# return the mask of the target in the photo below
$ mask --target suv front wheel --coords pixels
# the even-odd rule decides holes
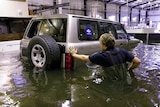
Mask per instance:
[[[41,36],[37,36],[33,37],[29,43],[28,48],[29,52],[28,50],[28,59],[30,63],[36,67],[47,69],[53,68],[57,67],[58,64],[60,64],[60,50],[58,45],[54,39],[52,37],[44,35],[39,35]]]

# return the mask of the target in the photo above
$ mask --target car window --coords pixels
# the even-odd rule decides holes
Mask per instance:
[[[101,34],[105,33],[109,33],[113,35],[116,39],[118,39],[117,35],[116,30],[112,23],[104,22],[100,22],[100,28]]]
[[[118,35],[118,39],[127,39],[127,34],[125,30],[122,25],[118,24],[114,24],[116,31]]]
[[[35,21],[31,24],[32,26],[31,25],[30,29],[27,36],[29,38],[31,38],[37,35],[38,30],[40,23],[40,21]]]
[[[98,25],[97,21],[83,20],[79,20],[79,37],[78,35],[79,40],[92,40],[90,41],[94,40],[98,40],[99,38],[98,29]]]
[[[39,35],[44,35],[51,36],[58,42],[65,42],[66,40],[66,27],[67,19],[46,19],[48,20],[43,20],[41,24],[40,31],[39,30]]]

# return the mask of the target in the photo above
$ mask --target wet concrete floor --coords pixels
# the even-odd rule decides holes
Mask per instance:
[[[136,56],[140,58],[142,63],[135,71],[136,78],[133,82],[131,86],[123,88],[119,85],[113,86],[115,85],[109,85],[104,82],[103,78],[99,77],[93,78],[93,69],[88,69],[85,63],[78,67],[78,69],[67,71],[63,69],[56,69],[49,71],[45,71],[40,69],[32,68],[26,63],[20,60],[19,52],[0,53],[0,60],[1,58],[0,65],[0,107],[89,107],[87,106],[94,107],[160,107],[160,52],[159,54],[160,49],[160,45],[151,45],[139,44],[132,52]],[[95,70],[101,71],[101,69],[97,69]]]

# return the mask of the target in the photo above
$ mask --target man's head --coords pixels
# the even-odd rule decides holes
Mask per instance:
[[[100,46],[103,52],[105,50],[108,48],[114,48],[115,44],[115,39],[113,35],[108,33],[105,33],[101,35],[99,39],[100,43]]]

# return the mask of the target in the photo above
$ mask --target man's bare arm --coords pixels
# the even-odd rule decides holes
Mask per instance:
[[[91,61],[89,59],[89,57],[90,56],[86,55],[77,54],[77,49],[73,48],[75,47],[71,47],[70,46],[69,51],[73,57],[79,59],[83,61],[87,62]]]
[[[128,70],[131,70],[138,67],[139,66],[141,62],[139,58],[135,57],[134,58],[132,61],[132,63],[129,67]]]

